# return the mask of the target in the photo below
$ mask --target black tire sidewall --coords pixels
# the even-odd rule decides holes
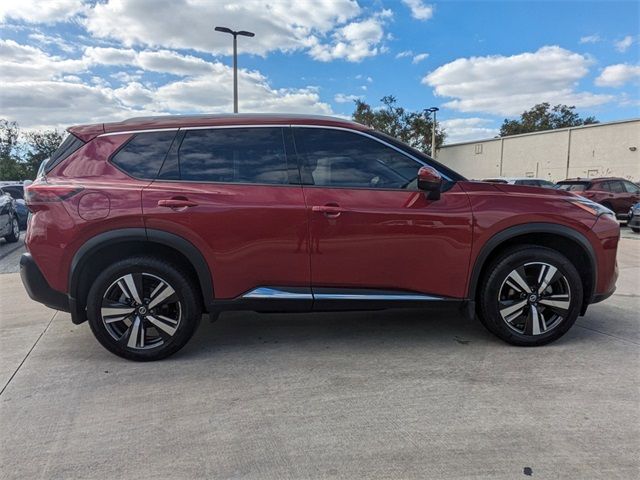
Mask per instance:
[[[509,251],[502,255],[492,263],[484,282],[480,298],[480,308],[481,318],[486,327],[500,338],[512,344],[523,346],[535,346],[547,344],[559,338],[567,332],[575,322],[581,310],[583,301],[583,287],[581,278],[576,268],[565,256],[554,250],[543,247],[530,246]],[[523,335],[508,327],[500,315],[497,301],[500,288],[508,275],[516,268],[530,262],[543,262],[554,266],[564,275],[568,282],[571,292],[571,303],[568,314],[560,324],[548,332],[535,336]]]
[[[87,315],[89,324],[96,339],[108,350],[117,355],[131,360],[144,361],[158,360],[173,354],[182,348],[189,340],[197,328],[201,317],[201,310],[200,303],[197,299],[194,286],[188,275],[181,271],[173,265],[157,258],[144,256],[121,260],[108,267],[97,277],[92,285],[87,298]],[[122,346],[107,331],[102,320],[100,312],[103,296],[107,288],[120,277],[128,273],[149,273],[159,277],[168,283],[176,292],[182,307],[182,318],[176,332],[170,341],[148,350],[132,350]]]
[[[10,225],[11,230],[9,234],[4,237],[7,242],[10,243],[14,243],[18,241],[20,237],[20,227],[18,219],[14,216],[11,220]],[[14,233],[14,223],[15,221],[18,225],[18,232],[17,237]]]

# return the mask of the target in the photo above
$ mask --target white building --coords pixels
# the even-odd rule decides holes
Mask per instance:
[[[437,152],[437,160],[455,170],[470,179],[480,179],[499,176],[510,177],[533,177],[556,181],[574,177],[590,177],[613,176],[626,178],[633,181],[640,181],[640,118],[631,120],[611,122],[482,140],[443,145]]]

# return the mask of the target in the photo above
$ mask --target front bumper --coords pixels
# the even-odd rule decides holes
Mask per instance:
[[[51,308],[67,312],[70,312],[69,300],[67,295],[51,288],[37,265],[29,253],[25,253],[21,256],[20,263],[20,273],[23,284],[30,298]]]
[[[628,220],[627,226],[630,228],[640,228],[640,215],[633,215],[629,221]]]

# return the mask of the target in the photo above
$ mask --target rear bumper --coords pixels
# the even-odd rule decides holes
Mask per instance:
[[[29,253],[26,253],[21,256],[20,263],[20,273],[23,284],[30,298],[51,308],[68,312],[70,311],[68,295],[51,288],[37,265]]]

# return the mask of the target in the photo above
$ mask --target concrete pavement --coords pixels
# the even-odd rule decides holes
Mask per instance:
[[[594,305],[567,335],[552,345],[532,349],[512,347],[492,337],[479,323],[467,321],[454,314],[429,314],[424,311],[297,315],[224,314],[216,324],[203,323],[189,345],[176,356],[158,363],[132,363],[111,355],[94,340],[87,325],[73,326],[67,314],[54,312],[28,300],[16,274],[0,275],[0,425],[1,438],[0,475],[2,479],[44,478],[85,479],[138,478],[344,479],[361,478],[526,478],[530,467],[533,478],[637,478],[640,474],[640,295],[640,236],[622,239],[619,256],[621,274],[616,295],[602,304]]]

